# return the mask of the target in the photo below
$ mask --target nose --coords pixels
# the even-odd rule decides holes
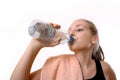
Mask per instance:
[[[75,30],[73,30],[69,31],[69,33],[70,37],[74,40],[77,39],[76,33]]]
[[[74,31],[70,30],[72,31],[69,31],[70,36],[74,36],[74,34],[75,36]]]

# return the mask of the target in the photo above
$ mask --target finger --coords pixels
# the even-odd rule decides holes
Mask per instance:
[[[51,25],[55,28],[58,29],[62,28],[61,27],[60,25],[52,23],[48,23]]]
[[[54,27],[58,29],[61,27],[60,25],[56,24],[54,24]]]

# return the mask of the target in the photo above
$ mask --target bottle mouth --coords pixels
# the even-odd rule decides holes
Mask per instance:
[[[72,43],[74,40],[74,39],[71,35],[68,41],[68,43]]]

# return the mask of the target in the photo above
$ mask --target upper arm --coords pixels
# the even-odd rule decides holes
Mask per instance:
[[[108,72],[109,76],[109,80],[117,80],[116,77],[115,73],[111,67],[109,66]]]
[[[30,79],[28,80],[40,80],[41,78],[41,72],[42,70],[42,75],[46,75],[46,72],[52,74],[56,74],[56,69],[59,67],[57,67],[60,60],[59,58],[55,57],[51,57],[47,59],[43,66],[43,67],[38,70],[35,71],[30,74]],[[49,76],[48,74],[47,78]],[[49,70],[50,70],[50,71],[49,72]],[[51,71],[53,72],[50,72]],[[42,76],[42,78],[43,78],[43,77]]]
[[[28,80],[40,80],[41,70],[40,68],[39,70],[37,70],[31,73],[30,75],[30,79]]]
[[[102,62],[101,61],[103,70],[106,80],[117,80],[115,73],[111,66],[107,63],[106,62]]]
[[[46,66],[48,69],[48,67],[52,69],[49,70],[53,69],[55,69],[55,67],[50,67],[52,66],[57,63],[56,62],[55,58],[50,57],[50,58],[47,59],[42,68],[39,69],[35,71],[30,74],[30,79],[28,80],[40,80],[41,76],[41,69],[43,71],[44,70],[48,71],[46,68],[45,70]]]

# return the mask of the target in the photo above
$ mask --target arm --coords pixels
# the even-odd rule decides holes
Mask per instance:
[[[35,58],[36,58],[37,55],[40,49],[44,47],[53,47],[59,44],[60,43],[60,39],[56,39],[56,41],[55,42],[50,44],[46,46],[46,45],[43,44],[45,43],[37,39],[32,39],[30,43],[25,51],[23,55],[17,64],[11,76],[10,80],[39,80],[40,76],[39,78],[41,70],[38,70],[30,74],[30,71]],[[60,28],[60,25],[55,24],[53,25],[52,23],[52,26],[58,29]]]
[[[36,56],[39,51],[42,47],[41,43],[38,41],[34,39],[32,39],[29,45],[23,55],[18,63],[15,68],[11,76],[10,80],[29,80],[30,76],[30,73],[31,67]]]
[[[109,76],[109,80],[117,80],[115,73],[111,67],[110,65],[108,72]]]
[[[102,63],[102,65],[104,73],[106,80],[117,80],[115,73],[111,66],[106,62],[102,62],[104,61],[100,62]]]
[[[40,70],[38,70],[30,74],[30,71],[35,58],[36,58],[37,55],[40,49],[44,47],[48,47],[43,44],[42,43],[41,41],[36,39],[32,39],[29,45],[21,58],[15,68],[11,76],[10,80],[37,80],[38,79],[39,80],[40,77],[37,76],[40,76]],[[59,38],[58,40],[51,44],[49,44],[49,47],[51,47],[55,46],[59,44]]]
[[[42,41],[41,43],[40,40],[34,39],[32,39],[29,45],[23,55],[18,63],[15,68],[11,76],[10,80],[36,80],[36,77],[37,79],[39,75],[40,77],[40,70],[38,70],[30,74],[30,71],[35,58],[36,57],[38,53],[41,48],[45,47],[43,43],[42,45]],[[48,46],[51,47],[55,46],[59,44],[59,39],[57,40],[53,43]]]

